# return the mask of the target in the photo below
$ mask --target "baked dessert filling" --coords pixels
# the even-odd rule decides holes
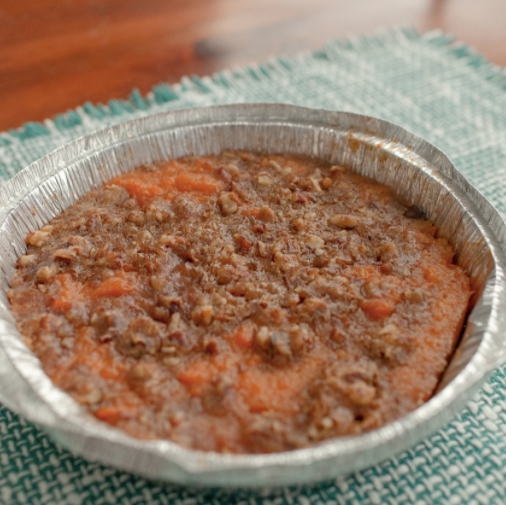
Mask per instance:
[[[437,228],[386,186],[320,160],[287,154],[274,155],[229,151],[216,156],[188,157],[135,169],[90,192],[40,230],[27,236],[27,253],[18,260],[9,295],[11,308],[25,342],[38,357],[51,380],[99,419],[142,439],[169,439],[185,447],[209,451],[241,453],[278,452],[304,447],[335,436],[360,434],[402,417],[430,399],[458,340],[471,293],[469,277],[454,261],[454,251],[445,238],[436,238]]]

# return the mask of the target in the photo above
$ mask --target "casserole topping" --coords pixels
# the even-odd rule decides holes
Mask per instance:
[[[319,160],[291,155],[265,155],[231,150],[218,156],[188,157],[162,164],[140,167],[88,193],[48,225],[26,237],[27,253],[19,259],[8,297],[20,331],[53,382],[100,419],[138,438],[169,439],[188,448],[223,452],[256,453],[290,450],[340,435],[361,434],[407,414],[431,397],[458,339],[471,292],[468,277],[453,261],[454,253],[446,238],[436,238],[437,228],[385,186]]]

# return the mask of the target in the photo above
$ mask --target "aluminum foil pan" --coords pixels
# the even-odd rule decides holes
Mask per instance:
[[[152,478],[203,486],[242,486],[255,487],[302,483],[330,478],[371,465],[412,445],[440,427],[456,413],[492,370],[506,359],[506,344],[503,334],[506,323],[505,261],[506,229],[497,212],[455,169],[446,156],[432,145],[409,132],[388,122],[355,114],[308,109],[285,105],[236,105],[169,112],[124,123],[81,138],[57,150],[31,165],[5,184],[0,193],[0,400],[13,410],[39,425],[61,444],[84,457]],[[138,440],[94,418],[64,392],[56,388],[42,370],[39,361],[22,342],[10,313],[6,294],[16,260],[25,250],[24,239],[28,233],[41,227],[89,190],[139,165],[192,154],[201,155],[220,152],[229,148],[307,154],[338,164],[391,186],[409,201],[423,210],[456,249],[459,264],[469,272],[476,292],[464,334],[434,397],[414,412],[380,429],[358,436],[333,439],[311,448],[269,455],[230,455],[186,450],[171,442]]]

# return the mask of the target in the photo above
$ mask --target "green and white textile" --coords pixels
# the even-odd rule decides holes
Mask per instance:
[[[290,58],[276,58],[264,63],[203,78],[191,77],[172,87],[162,83],[144,98],[135,90],[128,101],[114,100],[105,105],[88,104],[43,123],[30,123],[18,130],[0,134],[0,178],[5,180],[36,159],[74,138],[109,125],[148,114],[188,107],[244,102],[287,102],[310,107],[345,110],[379,117],[396,123],[427,139],[447,154],[457,167],[495,206],[506,219],[506,73],[447,35],[433,32],[420,35],[412,30],[394,30],[378,36],[329,42],[322,50]],[[86,461],[55,445],[46,435],[5,408],[0,407],[0,504],[61,504],[174,504],[185,505],[238,503],[246,505],[401,504],[504,504],[506,500],[506,366],[497,371],[464,411],[439,432],[411,449],[379,465],[344,478],[310,487],[290,488],[261,493],[242,491],[206,491],[156,483]]]

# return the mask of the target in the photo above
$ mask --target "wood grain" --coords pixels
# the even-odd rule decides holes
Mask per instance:
[[[0,131],[18,126],[27,121],[42,120],[86,102],[106,102],[112,98],[127,97],[135,86],[143,93],[161,81],[176,82],[185,74],[205,75],[226,67],[264,60],[270,56],[317,48],[330,39],[355,34],[368,34],[388,26],[414,26],[420,30],[439,28],[454,34],[497,64],[506,65],[506,2],[498,0],[311,0],[83,0],[3,0],[0,5]]]

